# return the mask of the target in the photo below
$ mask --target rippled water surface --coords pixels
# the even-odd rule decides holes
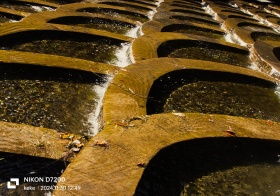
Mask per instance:
[[[14,1],[8,2],[10,3],[3,1],[5,2],[0,3],[0,6],[6,8],[14,10],[22,11],[32,13],[40,12],[44,11],[55,10],[52,8],[47,6],[43,6],[39,5],[41,6],[35,4],[33,5],[27,3],[25,4],[21,2],[17,3],[18,2],[12,2]]]
[[[11,19],[3,17],[0,16],[0,23],[2,23],[9,22]]]
[[[97,13],[101,13],[110,16],[114,18],[125,18],[133,20],[142,22],[146,22],[148,19],[149,18],[145,15],[140,14],[128,11],[124,11],[116,9],[106,8],[83,8],[85,9],[77,10],[82,12]]]
[[[131,28],[135,27],[134,25],[127,23],[119,21],[99,18],[85,18],[79,17],[81,18],[68,17],[70,18],[60,18],[49,21],[51,23],[63,24],[79,26],[83,27],[96,29],[103,30],[111,32],[120,34],[124,34],[131,30]]]
[[[98,41],[94,42],[88,41],[84,41],[58,40],[49,40],[35,40],[30,42],[14,45],[8,48],[14,50],[32,52],[48,54],[58,55],[89,60],[98,62],[107,63],[113,63],[117,61],[117,58],[115,54],[116,50],[121,47],[116,45],[111,45],[108,43],[102,43]]]
[[[0,68],[2,74],[0,78],[0,120],[8,122],[28,124],[33,126],[49,128],[61,131],[71,132],[81,134],[88,134],[93,125],[89,120],[89,115],[95,111],[97,103],[98,96],[95,91],[95,87],[103,84],[105,79],[92,73],[59,68],[44,67],[27,65],[4,64]]]
[[[168,57],[175,58],[184,58],[191,59],[204,60],[217,62],[230,64],[247,67],[249,65],[249,61],[248,56],[247,56],[243,54],[239,54],[223,50],[211,48],[203,47],[185,47],[187,48],[182,48],[174,50],[173,52],[168,55]]]
[[[224,37],[225,36],[217,33],[214,33],[205,31],[201,31],[189,29],[182,29],[178,30],[172,32],[185,33],[197,35],[203,36],[216,39],[221,40],[225,40]]]
[[[89,129],[90,125],[87,122],[87,117],[95,108],[95,100],[96,96],[93,88],[93,84],[82,84],[67,82],[46,81],[34,80],[0,80],[0,88],[2,89],[0,92],[0,120],[8,122],[29,124],[34,126],[50,128],[61,131],[69,131],[79,133],[80,131],[85,132]]]
[[[176,111],[181,112],[192,112],[207,113],[224,114],[236,116],[240,116],[254,118],[268,119],[278,121],[280,121],[280,101],[279,97],[275,92],[275,90],[267,88],[250,85],[227,82],[215,82],[200,81],[187,84],[174,91],[167,100],[163,111],[168,112]]]
[[[254,195],[258,196],[269,195],[276,195],[280,194],[280,164],[258,164],[260,165],[242,166],[235,167],[223,171],[219,171],[211,173],[185,185],[184,190],[181,195],[195,196],[198,195],[220,196],[229,195]]]

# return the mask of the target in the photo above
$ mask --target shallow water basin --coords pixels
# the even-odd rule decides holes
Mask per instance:
[[[101,8],[97,7],[95,8],[91,7],[93,8],[85,8],[77,10],[77,11],[91,13],[101,13],[110,16],[114,18],[126,18],[137,21],[143,22],[147,22],[149,18],[149,17],[143,14],[138,13],[134,12],[121,10],[109,8]]]
[[[8,122],[28,124],[33,126],[49,128],[64,132],[72,132],[78,134],[90,134],[95,123],[90,121],[90,116],[95,110],[97,103],[98,96],[95,91],[96,86],[100,86],[105,82],[105,78],[101,75],[80,71],[69,70],[60,68],[55,68],[26,65],[5,64],[0,67],[1,71],[0,86],[2,90],[0,92],[0,120]]]
[[[170,112],[174,111],[179,112],[195,112],[202,113],[223,114],[235,116],[239,116],[264,119],[276,121],[280,121],[280,98],[273,89],[268,89],[263,87],[259,87],[246,84],[242,84],[227,82],[220,82],[198,81],[183,86],[173,92],[167,100],[164,106],[164,112]]]
[[[161,44],[157,49],[159,58],[160,57],[182,58],[191,59],[204,60],[225,63],[240,66],[246,67],[250,65],[250,61],[248,57],[249,52],[248,51],[233,47],[214,43],[192,40],[171,40]]]
[[[166,26],[161,29],[161,32],[172,32],[185,33],[197,35],[203,36],[216,39],[223,40],[224,40],[225,33],[224,32],[211,29],[196,26],[181,24],[173,24]]]
[[[118,60],[116,55],[116,51],[122,48],[123,41],[118,40],[110,38],[100,36],[96,36],[83,33],[70,32],[56,31],[48,30],[50,31],[35,31],[25,31],[17,33],[5,35],[0,38],[0,45],[1,49],[8,50],[13,50],[30,52],[48,54],[58,55],[89,60],[99,62],[111,64],[115,64]]]
[[[122,34],[125,34],[135,27],[135,25],[129,23],[116,20],[107,19],[103,18],[93,17],[74,17],[68,16],[70,17],[62,17],[50,20],[48,23],[62,24],[79,26],[83,27],[96,29],[109,31],[110,32]]]
[[[34,3],[22,2],[13,1],[9,2],[5,1],[3,2],[1,2],[0,5],[2,7],[14,10],[22,11],[32,13],[40,12],[45,11],[51,11],[55,10],[55,8],[44,5]]]

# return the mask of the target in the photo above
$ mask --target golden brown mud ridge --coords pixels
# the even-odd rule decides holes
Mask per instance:
[[[214,186],[208,193],[228,195],[240,193],[251,194],[250,182],[265,183],[253,180],[259,176],[249,172],[256,167],[265,174],[264,167],[271,167],[273,171],[279,172],[280,104],[280,91],[279,87],[280,73],[280,4],[275,1],[252,1],[234,0],[230,1],[198,0],[53,0],[5,0],[0,2],[0,133],[2,140],[0,147],[0,194],[12,195],[24,193],[22,180],[17,190],[8,190],[5,184],[11,178],[10,173],[2,171],[10,164],[22,179],[25,173],[47,176],[40,167],[22,159],[42,163],[43,157],[47,165],[41,167],[48,171],[55,167],[53,175],[66,180],[51,184],[62,187],[30,193],[35,195],[51,192],[56,195],[192,195]],[[223,187],[216,187],[211,179],[218,178],[219,184],[233,176],[241,176],[245,171],[250,173],[249,178],[242,178],[245,187],[227,184]],[[270,189],[262,183],[258,193],[277,193],[280,189],[271,184]],[[14,162],[17,154],[24,156],[17,162],[23,164],[22,171]],[[107,86],[104,98],[98,92]],[[93,137],[93,129],[100,131]]]

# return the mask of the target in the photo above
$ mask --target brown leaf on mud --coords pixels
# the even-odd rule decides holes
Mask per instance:
[[[74,138],[74,135],[73,134],[65,133],[60,133],[60,138],[63,139],[70,139],[70,140]]]
[[[274,122],[270,120],[266,120],[266,122],[265,120],[266,124],[270,125],[274,125]]]
[[[228,130],[224,132],[229,136],[234,137],[236,137],[236,135],[234,131]]]
[[[97,146],[107,148],[109,147],[109,143],[107,141],[103,140],[95,140],[93,146]]]
[[[147,165],[146,163],[142,162],[138,162],[137,165],[139,167],[145,168]]]

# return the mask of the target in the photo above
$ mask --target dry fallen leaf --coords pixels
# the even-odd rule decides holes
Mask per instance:
[[[61,133],[60,136],[61,139],[73,139],[74,137],[74,135],[73,134],[65,133]]]
[[[229,136],[234,137],[236,137],[236,136],[235,132],[231,131],[232,130],[228,130],[224,132]]]
[[[147,164],[143,162],[141,162],[137,163],[138,168],[139,167],[143,167],[144,169],[147,165]]]

